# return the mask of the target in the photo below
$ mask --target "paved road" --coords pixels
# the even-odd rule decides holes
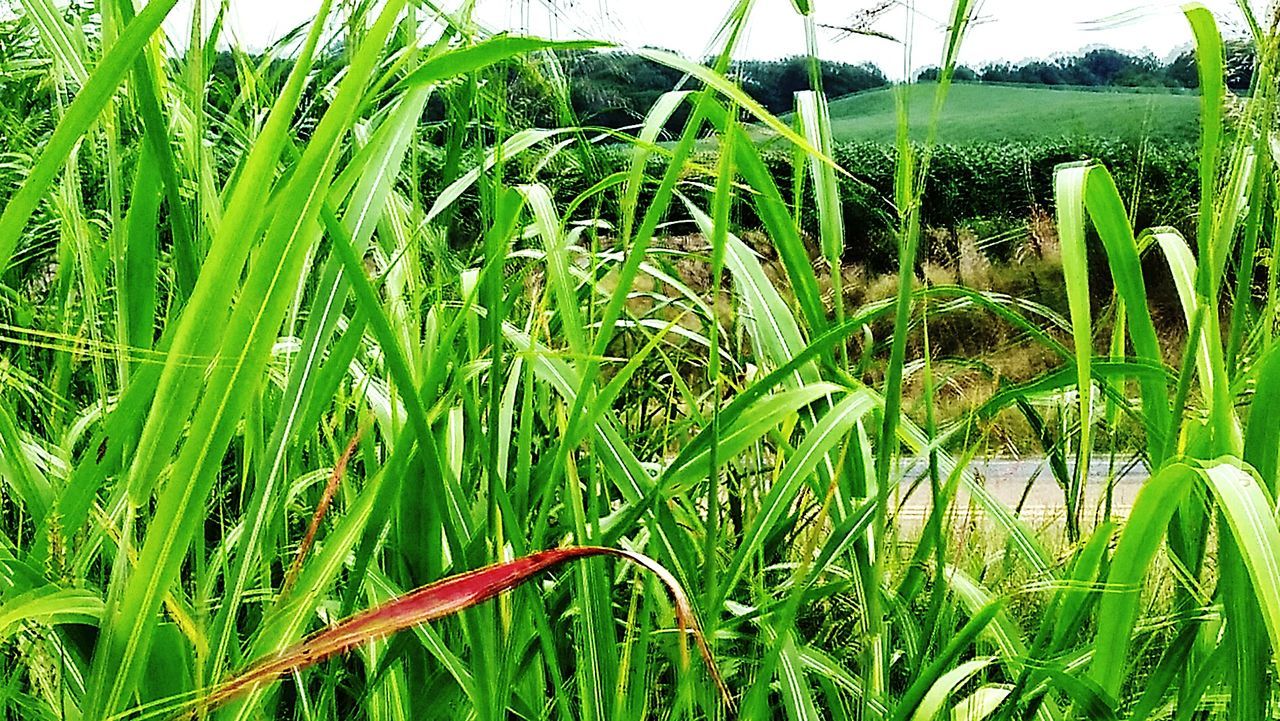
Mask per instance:
[[[984,479],[989,490],[1010,509],[1021,509],[1022,516],[1028,520],[1050,520],[1064,516],[1063,492],[1055,480],[1044,458],[1002,459],[976,460],[970,468]],[[1109,458],[1103,457],[1091,460],[1084,505],[1084,515],[1089,518],[1103,505],[1107,487],[1111,486],[1113,510],[1121,514],[1131,507],[1138,490],[1149,475],[1145,466],[1127,459],[1117,458],[1113,467]],[[905,474],[902,495],[898,500],[901,505],[900,521],[907,524],[924,519],[931,505],[927,477],[908,497],[906,489],[924,473],[926,466],[922,459],[903,460],[901,467]],[[953,508],[958,513],[982,513],[962,490]]]

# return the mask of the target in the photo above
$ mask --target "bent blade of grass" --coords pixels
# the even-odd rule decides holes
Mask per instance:
[[[1164,538],[1168,524],[1183,497],[1198,483],[1206,485],[1222,510],[1249,575],[1271,645],[1273,662],[1280,671],[1280,568],[1280,531],[1276,524],[1274,508],[1262,485],[1234,459],[1224,459],[1204,466],[1181,461],[1167,466],[1145,484],[1138,496],[1117,547],[1098,614],[1099,623],[1090,675],[1110,696],[1118,695],[1129,659],[1128,652],[1139,611],[1141,583]]]
[[[0,641],[4,641],[28,624],[56,625],[65,624],[97,625],[102,617],[104,606],[102,599],[96,593],[86,590],[47,585],[35,588],[9,598],[0,606]]]
[[[802,485],[834,448],[845,440],[858,420],[880,406],[873,393],[854,392],[827,411],[807,434],[788,460],[743,534],[736,553],[722,577],[723,582],[718,601],[712,610],[720,609],[753,557],[761,551],[764,539],[773,532],[778,519],[793,505]]]
[[[655,145],[664,128],[680,105],[691,96],[691,91],[673,91],[662,94],[646,114],[635,143],[631,151],[631,158],[621,199],[619,213],[622,220],[622,236],[624,243],[631,238],[648,162],[654,153]],[[712,105],[708,100],[703,106]]]
[[[821,718],[814,701],[812,691],[803,671],[803,664],[799,656],[795,630],[789,628],[783,632],[783,638],[774,641],[781,644],[778,654],[778,678],[782,697],[787,716],[792,721],[817,721]]]
[[[40,470],[32,457],[11,409],[7,403],[0,399],[0,468],[3,472],[3,486],[7,486],[5,496],[15,499],[36,526],[40,526],[56,502],[55,488]]]
[[[822,254],[829,268],[834,295],[835,319],[837,323],[843,322],[845,313],[842,260],[845,252],[846,237],[844,213],[837,176],[832,166],[816,156],[808,155],[808,163],[815,194],[821,240]],[[797,118],[803,128],[805,137],[820,150],[823,155],[830,157],[834,155],[830,113],[825,95],[820,92],[806,91],[796,94]],[[842,366],[848,367],[847,347],[842,345],[838,357]],[[821,84],[814,53],[814,84]],[[811,32],[813,30],[811,17],[806,25]]]
[[[949,700],[957,690],[974,676],[984,670],[996,661],[997,657],[983,657],[967,661],[948,671],[936,680],[934,684],[927,692],[911,716],[911,721],[934,721],[942,716]]]
[[[1015,677],[1029,667],[1028,651],[1019,626],[1008,613],[1007,607],[999,606],[989,624],[984,625],[984,635],[995,644],[1001,660]],[[987,589],[961,570],[953,566],[947,566],[945,580],[969,614],[975,615],[998,604]],[[1037,710],[1036,717],[1039,721],[1062,721],[1065,716],[1054,700],[1050,698]]]
[[[554,294],[561,323],[561,330],[568,341],[570,350],[579,357],[587,354],[587,343],[580,314],[577,289],[570,271],[571,264],[567,239],[564,233],[549,190],[543,185],[527,185],[516,188],[525,198],[534,216],[534,227],[543,240],[548,277]]]
[[[978,659],[949,668],[954,661],[967,651],[1004,611],[1005,603],[1003,599],[993,599],[980,608],[971,613],[969,618],[925,669],[918,674],[901,696],[890,721],[907,721],[907,713],[913,713],[911,721],[927,721],[935,718],[956,686],[995,660]]]
[[[1159,246],[1170,268],[1176,291],[1183,310],[1185,320],[1189,331],[1196,332],[1195,322],[1200,306],[1200,301],[1195,288],[1195,279],[1199,271],[1197,261],[1182,235],[1173,228],[1160,228],[1148,231],[1155,244]],[[1211,349],[1212,337],[1201,328],[1195,343],[1196,370],[1199,377],[1202,394],[1206,403],[1212,405],[1218,378],[1212,371],[1213,362]]]
[[[562,51],[595,49],[609,47],[609,43],[589,40],[555,41],[536,37],[508,35],[503,34],[493,37],[464,48],[447,50],[436,56],[428,59],[401,82],[406,87],[435,83],[446,79],[468,74],[487,68],[503,61],[540,51]]]
[[[960,482],[965,490],[991,517],[997,527],[1005,531],[1015,546],[1037,575],[1052,578],[1054,565],[1050,554],[1037,538],[1026,522],[1005,505],[973,470],[960,468]],[[940,473],[945,477],[957,471],[957,461],[955,457],[939,448],[936,440],[931,442],[927,433],[905,415],[898,426],[898,440],[906,445],[908,449],[919,455],[935,452]]]
[[[843,213],[840,205],[839,190],[833,168],[822,160],[821,156],[809,155],[809,167],[812,181],[814,185],[823,254],[829,263],[836,264],[844,252],[845,234]],[[832,156],[834,148],[831,132],[831,119],[825,96],[813,91],[804,91],[796,94],[797,114],[807,140],[819,150],[822,156]]]
[[[733,278],[734,285],[748,310],[742,323],[747,327],[758,358],[770,360],[775,368],[785,366],[806,348],[805,337],[799,324],[778,290],[765,274],[758,255],[732,233],[727,233],[725,241],[725,263]],[[788,383],[794,389],[818,382],[822,375],[816,361],[797,366]],[[685,198],[685,204],[701,230],[709,236],[713,235],[715,223],[701,209]],[[817,423],[819,413],[833,404],[831,398],[805,410],[802,419],[811,426]],[[833,457],[823,457],[820,470],[827,481],[839,477]],[[839,508],[847,508],[850,500],[843,485],[836,485]]]
[[[1093,390],[1091,366],[1093,353],[1092,313],[1085,239],[1084,191],[1091,165],[1086,162],[1058,167],[1055,171],[1055,194],[1059,232],[1062,248],[1062,262],[1071,317],[1078,387],[1078,409],[1079,427],[1078,454],[1068,508],[1077,517],[1068,519],[1069,533],[1075,534],[1080,504],[1087,481],[1093,429]]]
[[[854,676],[843,663],[837,661],[825,653],[810,646],[806,646],[799,651],[801,662],[807,670],[820,677],[828,680],[849,694],[860,697],[864,697],[870,710],[880,717],[887,716],[888,710],[881,699],[867,697],[860,678]]]
[[[655,561],[643,555],[626,550],[595,547],[571,547],[544,552],[444,579],[344,621],[262,661],[217,687],[196,704],[197,711],[207,712],[229,701],[275,680],[286,673],[303,669],[367,643],[413,627],[459,613],[522,585],[539,574],[574,560],[598,557],[614,557],[630,562],[654,574],[668,590],[675,604],[683,659],[687,663],[686,635],[691,633],[709,673],[719,689],[723,703],[731,709],[733,702],[700,629],[690,601],[673,575]]]
[[[592,399],[592,389],[601,370],[600,362],[618,329],[617,325],[623,314],[634,281],[644,260],[648,247],[669,207],[693,151],[710,106],[715,103],[712,88],[706,88],[699,94],[692,113],[683,130],[639,228],[634,235],[630,232],[630,221],[624,218],[624,234],[621,240],[626,259],[617,276],[615,290],[600,316],[599,329],[590,355],[582,365],[581,378],[569,416],[570,427],[567,435],[571,438],[576,435],[572,427],[584,415],[582,411]],[[726,39],[715,63],[715,69],[702,68],[722,78],[746,22],[750,0],[742,0],[727,16],[721,30]],[[552,472],[554,484],[564,468],[568,450],[563,443],[557,453]],[[643,164],[643,156],[637,155],[632,164]],[[646,121],[658,119],[651,112]],[[638,193],[638,184],[631,187]]]
[[[1277,525],[1274,503],[1253,473],[1224,460],[1205,469],[1200,476],[1212,492],[1229,525],[1237,551],[1248,571],[1248,578],[1252,585],[1252,597],[1261,612],[1263,625],[1271,644],[1273,663],[1280,674],[1280,529]],[[1248,623],[1248,616],[1228,618],[1228,623]],[[1241,628],[1246,636],[1251,632],[1246,628]]]
[[[92,126],[103,109],[111,99],[152,36],[157,31],[177,0],[153,0],[125,28],[91,73],[53,132],[44,144],[38,160],[19,189],[10,199],[0,217],[0,270],[8,266],[31,216],[79,142]]]
[[[293,117],[299,103],[332,0],[324,1],[286,82],[231,189],[224,216],[204,262],[208,272],[202,272],[173,330],[169,356],[154,383],[153,400],[145,419],[129,469],[130,500],[137,506],[144,503],[177,443],[183,425],[175,420],[188,417],[196,401],[205,367],[178,362],[185,357],[210,358],[227,324],[227,310],[237,290],[234,283],[225,282],[229,274],[238,275],[253,245],[244,239],[257,236],[264,212],[262,199],[268,196],[278,160],[284,151]]]
[[[593,434],[597,443],[602,443],[608,450],[602,458],[607,470],[611,471],[625,500],[632,503],[639,502],[653,485],[652,480],[635,454],[626,444],[617,428],[612,412],[606,410],[598,416]],[[572,402],[580,382],[579,376],[569,364],[557,358],[555,352],[533,340],[528,334],[507,324],[504,328],[508,341],[520,352],[531,356],[531,365],[536,375],[546,382],[567,401]]]
[[[214,367],[204,385],[204,402],[195,408],[187,439],[173,462],[172,474],[182,481],[165,485],[151,520],[135,572],[112,577],[110,607],[120,618],[100,640],[94,656],[88,719],[103,719],[119,711],[135,688],[155,629],[152,619],[162,597],[181,571],[182,563],[203,516],[203,510],[223,463],[223,456],[270,359],[272,346],[299,280],[309,248],[320,235],[318,219],[344,137],[351,125],[364,89],[362,80],[383,52],[382,42],[403,6],[404,0],[393,0],[385,5],[358,53],[283,192],[295,200],[273,218],[220,341],[219,356],[227,361]],[[197,286],[225,273],[225,268],[207,264]],[[156,418],[157,405],[150,420],[182,428],[173,418]],[[183,320],[191,320],[190,306]]]
[[[1212,285],[1208,297],[1217,297],[1226,278],[1227,266],[1236,244],[1241,220],[1250,206],[1253,194],[1255,169],[1257,164],[1257,158],[1252,147],[1246,147],[1232,157],[1230,173],[1222,189],[1213,242],[1213,253],[1208,267],[1211,272]]]
[[[613,413],[606,408],[583,415],[596,420],[590,427],[597,461],[637,516],[648,515],[652,521],[651,530],[677,578],[689,578],[693,564],[681,550],[684,546],[678,542],[682,532],[677,532],[658,486],[618,430]],[[581,385],[581,378],[572,366],[558,358],[556,353],[535,341],[526,332],[504,323],[504,332],[508,341],[528,359],[534,375],[548,384],[570,404],[575,403],[577,390]],[[626,529],[620,526],[611,529],[611,534],[623,534]]]
[[[1092,165],[1082,174],[1073,174],[1065,180],[1083,180],[1086,186],[1083,197],[1089,216],[1103,243],[1117,292],[1123,301],[1129,333],[1137,358],[1158,367],[1164,360],[1149,307],[1137,242],[1121,197],[1110,172],[1102,166]],[[1149,457],[1154,468],[1160,466],[1169,426],[1168,384],[1151,378],[1140,381],[1143,397],[1143,412],[1147,416]]]
[[[282,408],[258,466],[254,495],[245,514],[244,533],[234,550],[228,589],[213,626],[218,643],[211,670],[216,676],[225,657],[222,652],[230,641],[230,620],[235,617],[248,577],[260,553],[259,544],[269,505],[275,501],[277,480],[284,467],[286,448],[294,440],[307,397],[327,398],[333,395],[342,376],[336,374],[322,376],[319,369],[325,358],[325,348],[335,332],[341,309],[351,291],[351,282],[341,258],[331,258],[322,272],[319,286],[303,331],[303,346],[293,366],[280,404]],[[392,186],[405,157],[412,131],[429,96],[429,87],[410,91],[373,135],[369,143],[348,167],[356,180],[341,224],[350,234],[355,255],[363,255],[392,190]],[[364,324],[354,320],[347,331],[359,339]],[[341,239],[334,239],[338,256],[345,249]],[[368,313],[381,313],[381,308],[364,308]],[[339,182],[335,194],[345,183]]]
[[[500,161],[504,162],[509,161],[530,148],[544,141],[572,131],[568,129],[552,130],[524,129],[513,134],[499,146],[489,151],[481,164],[461,176],[446,188],[440,192],[424,219],[424,223],[432,222],[448,209],[487,172],[493,169]]]
[[[771,430],[806,407],[824,398],[835,397],[847,390],[842,386],[828,383],[820,383],[809,386],[786,390],[767,396],[748,408],[733,422],[726,422],[720,428],[720,437],[716,440],[719,458],[725,460],[733,458],[744,451]],[[703,446],[698,452],[689,456],[679,456],[665,471],[662,484],[681,487],[707,475],[711,452],[710,446]]]
[[[1002,684],[988,684],[975,690],[968,696],[953,706],[951,714],[951,721],[983,721],[992,715],[1011,693],[1012,687]]]
[[[735,163],[742,178],[752,189],[751,199],[765,230],[770,237],[786,269],[792,290],[800,307],[810,333],[819,334],[827,328],[828,322],[815,272],[796,222],[774,179],[761,157],[759,148],[753,142],[738,142],[733,144],[736,156]],[[728,124],[728,112],[718,103],[710,104],[709,119],[722,133]]]
[[[1050,648],[1054,650],[1067,648],[1077,637],[1088,618],[1089,603],[1092,595],[1089,590],[1103,569],[1109,547],[1115,533],[1114,524],[1104,523],[1097,528],[1076,557],[1070,576],[1066,580],[1067,587],[1057,593],[1057,603]]]
[[[747,311],[743,320],[756,347],[758,357],[769,360],[777,367],[781,367],[807,346],[801,328],[780,294],[765,274],[756,253],[732,233],[726,237],[725,262]],[[816,361],[795,368],[788,386],[796,388],[821,382],[821,375]],[[710,237],[714,224],[708,215],[686,198],[685,205],[702,231]]]
[[[811,364],[831,351],[836,346],[864,328],[866,323],[877,315],[874,311],[869,313],[861,313],[840,326],[833,327],[791,357],[782,365],[735,395],[733,399],[721,412],[721,423],[725,426],[733,425],[744,412],[776,389],[781,388],[785,390],[790,380],[798,370]],[[712,428],[703,429],[681,452],[672,463],[672,468],[680,468],[695,454],[706,453],[711,443]]]
[[[635,51],[637,55],[680,71],[699,80],[754,116],[759,121],[797,147],[845,175],[850,175],[827,155],[814,146],[800,134],[767,110],[758,102],[723,74],[710,67],[688,60],[672,52],[654,48],[640,48]]]
[[[85,39],[81,28],[70,25],[51,0],[22,0],[21,5],[26,8],[29,17],[50,49],[59,66],[64,69],[77,86],[82,86],[88,81],[89,73],[86,64],[87,49],[85,45]]]
[[[1107,585],[1098,608],[1098,623],[1090,676],[1114,697],[1119,693],[1127,663],[1132,630],[1137,620],[1141,583],[1165,536],[1168,525],[1181,501],[1194,485],[1196,470],[1184,463],[1173,463],[1166,466],[1145,483],[1135,500],[1127,522],[1121,534],[1106,581]]]

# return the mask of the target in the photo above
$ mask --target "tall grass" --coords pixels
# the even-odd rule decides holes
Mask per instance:
[[[578,128],[558,86],[555,49],[590,47],[485,31],[462,9],[402,1],[317,3],[315,19],[260,57],[234,52],[234,81],[213,73],[225,16],[197,12],[181,43],[161,35],[175,0],[98,0],[95,26],[44,0],[26,0],[1,27],[5,203],[0,218],[0,381],[0,706],[9,719],[171,718],[775,719],[1266,718],[1280,669],[1280,535],[1274,502],[1280,440],[1280,356],[1275,349],[1275,18],[1249,19],[1261,64],[1241,117],[1225,120],[1221,35],[1204,7],[1185,9],[1199,55],[1203,101],[1199,233],[1191,240],[1162,227],[1137,233],[1107,169],[1087,162],[1058,169],[1057,218],[1070,303],[1069,331],[1041,328],[1039,310],[1013,297],[916,283],[928,151],[909,143],[910,95],[902,90],[894,209],[901,277],[893,301],[847,308],[839,283],[825,296],[814,265],[840,270],[844,220],[822,88],[798,96],[794,127],[768,113],[731,81],[732,62],[753,3],[731,6],[704,66],[656,49],[638,52],[689,74],[630,134]],[[929,320],[976,307],[1060,355],[1062,366],[1024,385],[1007,387],[958,424],[938,419]],[[1000,408],[1033,409],[1046,396],[1066,406],[1065,445],[1049,448],[1065,499],[1065,546],[1052,545],[987,490],[969,465]],[[1126,417],[1140,422],[1150,477],[1127,516],[1089,521],[1085,492],[1094,438]],[[1167,262],[1181,297],[1190,337],[1179,368],[1167,368],[1147,300],[1144,255]],[[507,89],[516,71],[545,78],[565,128],[523,128]],[[596,145],[625,142],[632,165],[563,203],[555,168],[593,169]],[[906,457],[923,458],[932,511],[918,532],[897,522]],[[955,1],[930,123],[936,128],[974,4]],[[795,148],[795,184],[778,187],[747,126],[765,125]],[[982,507],[999,551],[990,557],[958,547],[956,506],[968,499]],[[735,220],[757,217],[787,277],[771,278]],[[1090,283],[1113,282],[1114,336],[1098,338]],[[422,197],[422,174],[442,156],[439,195]],[[811,202],[821,222],[815,253],[800,228]],[[694,246],[667,243],[681,217],[700,235]],[[818,55],[812,4],[799,1],[811,54]],[[710,137],[719,151],[714,168],[691,162]],[[687,632],[696,632],[710,664],[690,663]],[[921,414],[904,404],[905,386],[924,388]],[[682,105],[691,111],[678,135],[663,132]],[[685,281],[691,266],[707,273],[703,288]]]

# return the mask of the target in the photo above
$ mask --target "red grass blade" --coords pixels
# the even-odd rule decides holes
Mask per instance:
[[[547,551],[444,579],[352,617],[293,646],[258,662],[242,673],[214,689],[197,704],[199,710],[208,711],[297,669],[305,668],[374,640],[463,611],[493,598],[522,584],[542,572],[574,560],[598,556],[611,556],[629,561],[656,575],[672,595],[681,632],[681,648],[686,666],[688,659],[683,634],[691,632],[726,706],[732,706],[731,696],[715,665],[707,642],[701,631],[688,598],[672,574],[647,556],[625,550],[595,547],[571,547]]]

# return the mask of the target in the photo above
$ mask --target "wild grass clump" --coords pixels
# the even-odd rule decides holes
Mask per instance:
[[[0,24],[4,199],[0,228],[0,716],[27,719],[221,718],[891,719],[1266,718],[1280,667],[1280,535],[1274,503],[1280,447],[1274,209],[1275,18],[1248,18],[1260,61],[1253,91],[1230,125],[1224,121],[1223,38],[1201,6],[1186,9],[1199,57],[1202,143],[1183,173],[1196,174],[1193,228],[1136,230],[1131,220],[1148,199],[1091,159],[1055,167],[1051,193],[1017,212],[1036,212],[1027,250],[993,263],[971,228],[928,220],[933,181],[950,156],[935,135],[974,4],[954,2],[930,108],[898,89],[898,138],[878,206],[893,275],[852,266],[848,239],[862,228],[845,189],[862,186],[834,143],[811,2],[792,2],[806,23],[812,79],[785,122],[744,93],[729,75],[751,2],[733,3],[705,65],[649,48],[634,52],[687,78],[628,133],[580,128],[566,102],[557,128],[523,127],[511,86],[540,76],[556,89],[558,57],[599,47],[486,31],[470,15],[407,2],[319,2],[315,19],[263,54],[221,53],[225,17],[198,9],[180,43],[160,30],[177,0],[96,2],[92,17],[29,0]],[[974,459],[997,448],[1031,445],[1059,492],[1050,521],[1013,510],[982,480]],[[1134,455],[1149,474],[1130,507],[1101,506],[1091,461]],[[1152,305],[1153,266],[1172,282],[1183,340],[1170,338]],[[756,143],[766,129],[787,151],[783,176]],[[956,241],[953,258],[930,255],[929,227]],[[1001,342],[978,358],[971,338],[996,328]],[[907,129],[924,113],[927,140],[914,144]],[[923,510],[901,503],[913,485],[929,500]]]

